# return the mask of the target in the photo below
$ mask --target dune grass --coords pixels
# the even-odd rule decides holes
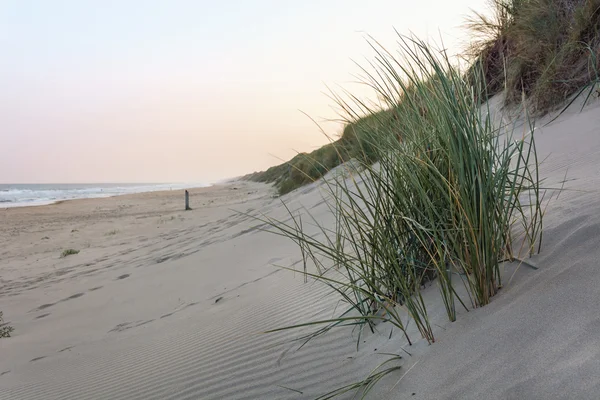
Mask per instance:
[[[485,72],[487,80],[487,93],[491,96],[504,90],[506,102],[510,104],[520,104],[523,94],[527,99],[531,110],[538,114],[543,114],[563,104],[574,94],[580,94],[587,89],[586,101],[594,93],[596,84],[600,82],[599,75],[600,61],[597,56],[600,51],[600,0],[490,0],[493,11],[492,18],[476,12],[468,21],[467,25],[476,38],[470,49],[470,53]]]
[[[472,40],[465,54],[471,68],[465,75],[473,87],[479,87],[477,95],[487,99],[502,92],[507,105],[520,107],[524,97],[530,114],[541,115],[560,108],[564,111],[578,96],[584,96],[583,106],[592,98],[600,96],[600,0],[489,0],[492,10],[491,14],[475,13],[466,21]],[[378,156],[369,141],[358,140],[374,129],[393,123],[394,111],[384,108],[376,118],[372,113],[350,119],[339,139],[308,154],[302,152],[289,161],[264,171],[246,175],[246,179],[274,184],[281,195],[321,178],[330,169],[353,158],[373,161]],[[484,88],[478,82],[483,72],[486,84]]]
[[[310,153],[299,153],[289,161],[272,167],[263,172],[256,172],[246,175],[243,179],[267,183],[273,183],[281,196],[298,188],[321,178],[329,171],[343,163],[355,159],[365,163],[371,163],[377,160],[377,152],[374,144],[367,140],[362,140],[374,129],[378,129],[384,119],[390,122],[393,116],[391,112],[383,109],[377,117],[370,118],[366,116],[346,125],[339,139],[335,140],[330,139],[330,143]]]
[[[372,39],[373,61],[362,71],[364,83],[374,90],[380,103],[376,108],[351,96],[331,96],[346,116],[346,126],[340,139],[310,154],[300,154],[289,162],[249,178],[275,183],[282,194],[327,175],[329,169],[353,158],[358,162],[343,164],[351,178],[333,176],[321,183],[336,227],[324,226],[306,210],[291,212],[289,223],[264,217],[274,233],[290,238],[299,246],[304,263],[304,275],[331,287],[347,305],[337,318],[277,328],[269,332],[315,325],[316,331],[301,338],[305,342],[336,327],[351,326],[362,331],[384,320],[402,331],[409,345],[414,341],[406,327],[416,326],[421,337],[431,344],[435,339],[420,284],[435,278],[450,322],[456,320],[458,307],[466,310],[487,305],[502,286],[500,264],[505,261],[519,261],[541,250],[544,195],[538,175],[538,162],[530,115],[537,116],[556,110],[564,111],[583,95],[583,107],[592,97],[600,96],[600,0],[491,0],[494,12],[491,18],[476,13],[467,24],[475,38],[468,52],[469,63],[466,72],[454,67],[446,55],[415,39],[400,37],[399,52],[390,53]],[[519,126],[499,126],[491,119],[486,100],[502,92],[505,103],[526,116]],[[321,398],[328,398],[354,390],[363,398],[377,381],[399,367],[383,365],[362,381],[332,391]],[[309,235],[309,225],[321,232],[319,236]]]
[[[330,170],[344,162],[348,161],[355,156],[352,139],[341,138],[332,143],[326,145],[310,153],[299,153],[289,161],[279,165],[270,168],[262,172],[256,172],[245,176],[244,179],[267,183],[274,183],[280,195],[288,193],[295,189],[317,180]]]
[[[6,338],[10,337],[12,332],[15,331],[13,327],[4,322],[3,316],[3,312],[1,310],[0,313],[0,338]]]
[[[81,251],[74,249],[65,249],[61,254],[61,258],[64,258],[71,255],[75,255],[79,253]]]
[[[364,83],[372,88],[383,104],[377,109],[352,97],[332,96],[348,116],[348,125],[363,131],[355,136],[356,147],[374,153],[375,165],[365,156],[360,163],[345,165],[352,178],[334,177],[323,181],[326,203],[335,221],[335,227],[324,226],[305,209],[302,215],[289,210],[290,222],[264,217],[274,233],[287,237],[298,244],[304,261],[304,274],[332,288],[348,306],[337,318],[274,329],[269,332],[309,325],[321,326],[308,340],[335,327],[350,325],[373,330],[375,322],[386,321],[401,330],[409,344],[413,342],[406,327],[415,323],[422,338],[432,344],[435,340],[421,288],[422,282],[436,278],[449,321],[456,320],[456,307],[467,309],[487,305],[502,285],[499,267],[502,262],[540,251],[542,225],[541,189],[537,171],[538,163],[532,126],[527,123],[517,132],[513,126],[496,126],[480,92],[486,91],[485,70],[465,78],[445,54],[416,39],[399,36],[399,52],[394,54],[370,39],[374,54],[373,61],[363,71]],[[364,392],[372,387],[373,379],[348,387]],[[458,296],[456,285],[465,285],[467,297]],[[398,367],[394,366],[378,371],[376,376],[381,377]],[[317,227],[322,235],[308,235],[307,227]],[[343,387],[329,394],[344,393]]]

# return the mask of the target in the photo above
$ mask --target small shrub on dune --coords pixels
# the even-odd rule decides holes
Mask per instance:
[[[65,249],[61,254],[61,258],[64,258],[71,255],[75,255],[79,253],[81,251],[74,249]]]
[[[3,312],[1,310],[0,313],[0,338],[6,338],[10,337],[12,332],[15,331],[13,327],[4,322],[3,316]]]

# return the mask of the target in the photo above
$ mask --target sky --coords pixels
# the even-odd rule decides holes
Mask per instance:
[[[325,93],[328,87],[342,87],[352,90],[359,63],[373,55],[364,39],[366,33],[392,48],[398,32],[442,41],[452,54],[459,52],[469,39],[463,24],[471,9],[485,11],[485,0],[308,0],[188,1],[0,0],[0,179],[0,183],[189,182],[210,182],[263,169],[289,159],[299,151],[311,151],[328,142],[312,118],[330,135],[340,134],[341,126],[325,122],[338,116]]]

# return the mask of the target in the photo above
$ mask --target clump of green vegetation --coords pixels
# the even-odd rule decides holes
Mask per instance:
[[[245,176],[244,179],[267,183],[274,183],[280,195],[286,194],[297,188],[320,179],[328,172],[342,163],[355,159],[372,162],[376,161],[375,152],[368,146],[368,142],[359,140],[365,130],[365,123],[356,126],[352,125],[346,126],[341,138],[310,153],[300,153],[287,162],[270,168],[266,171],[253,173]]]
[[[274,166],[263,172],[257,172],[246,176],[245,179],[267,183],[274,183],[280,194],[284,194],[304,185],[320,178],[329,170],[340,164],[345,160],[339,152],[339,148],[332,144],[328,144],[310,153],[301,153],[297,155],[289,161],[280,165]]]
[[[6,338],[10,337],[12,332],[15,331],[13,327],[4,322],[3,316],[3,312],[1,310],[0,313],[0,338]]]
[[[320,179],[329,171],[343,163],[355,159],[367,163],[377,162],[377,152],[371,142],[364,139],[375,129],[379,129],[382,123],[382,118],[392,122],[394,112],[385,110],[376,117],[356,118],[356,122],[351,122],[346,125],[340,138],[310,153],[300,153],[287,162],[270,168],[262,172],[256,172],[245,176],[244,179],[267,183],[274,183],[280,195],[288,193],[297,188]]]
[[[480,68],[484,70],[487,83],[486,92],[489,97],[504,90],[507,104],[519,104],[525,96],[533,112],[543,114],[562,105],[574,94],[580,94],[589,89],[587,99],[593,93],[596,83],[600,82],[600,60],[598,56],[600,49],[600,0],[491,0],[494,15],[490,17],[477,13],[468,22],[468,26],[478,39],[472,45],[469,52],[475,59],[473,71]]]
[[[64,258],[71,255],[75,255],[79,253],[81,251],[74,249],[66,249],[61,253],[61,257]]]
[[[105,236],[111,236],[116,235],[119,231],[115,229],[113,230],[112,230],[106,233]]]
[[[585,95],[584,106],[594,93],[599,96],[600,72],[600,0],[490,0],[493,10],[491,17],[476,12],[467,24],[475,39],[465,53],[471,66],[464,76],[474,88],[478,88],[479,75],[483,73],[486,85],[477,89],[483,101],[503,91],[506,105],[519,106],[525,98],[530,114],[542,115],[566,104],[563,110],[579,95]],[[342,105],[342,109],[347,115],[347,124],[340,139],[308,154],[302,152],[287,162],[264,171],[247,175],[245,179],[274,184],[281,195],[320,178],[329,170],[353,158],[366,162],[377,160],[376,144],[365,137],[375,130],[388,130],[400,114],[392,107],[368,115],[358,114]]]
[[[353,173],[354,179],[337,178],[322,183],[330,196],[324,196],[335,220],[334,228],[319,225],[306,209],[299,215],[289,209],[291,219],[286,222],[265,218],[276,233],[289,238],[300,246],[305,274],[333,288],[348,305],[339,318],[275,329],[277,330],[313,325],[321,327],[308,340],[337,326],[351,325],[374,330],[374,321],[386,320],[404,333],[409,344],[412,342],[406,329],[410,322],[427,342],[435,342],[420,284],[436,277],[449,321],[456,320],[456,307],[468,309],[487,305],[502,285],[499,264],[522,259],[542,250],[542,198],[532,123],[526,119],[526,132],[513,136],[511,126],[495,126],[486,102],[492,96],[503,92],[505,104],[536,117],[555,110],[564,110],[582,95],[584,106],[594,94],[600,95],[600,0],[491,0],[495,13],[490,17],[477,13],[467,22],[476,39],[468,50],[469,64],[465,72],[453,67],[444,52],[437,52],[418,40],[400,38],[401,54],[387,52],[373,40],[374,61],[363,71],[364,83],[375,91],[382,106],[376,109],[350,95],[348,101],[334,95],[338,107],[347,115],[345,128],[339,139],[309,154],[299,154],[288,162],[249,176],[248,179],[275,183],[280,195],[320,178],[332,168],[355,157],[358,163],[346,163],[343,167]],[[328,398],[353,390],[362,390],[363,396],[380,378],[399,368],[383,364],[363,381],[341,388],[322,396]],[[310,232],[303,220],[307,213],[320,235]],[[466,297],[458,294],[454,287],[465,285]],[[306,267],[312,263],[317,272]]]
[[[320,233],[309,232],[302,215],[289,210],[290,222],[264,218],[275,232],[298,243],[304,262],[304,274],[334,289],[347,306],[337,318],[273,330],[289,329],[313,324],[321,327],[312,337],[325,333],[335,326],[351,325],[374,330],[374,321],[388,322],[403,332],[408,344],[413,343],[406,326],[414,324],[428,344],[436,341],[420,286],[423,282],[437,277],[442,301],[450,321],[456,320],[456,307],[469,308],[486,306],[501,286],[500,264],[534,254],[540,250],[542,221],[541,195],[533,126],[513,137],[511,126],[495,126],[481,94],[487,86],[484,70],[471,70],[469,80],[444,54],[415,39],[400,37],[400,56],[372,43],[376,52],[371,72],[364,70],[365,82],[384,103],[384,112],[352,97],[347,101],[337,96],[338,106],[349,114],[347,135],[355,135],[356,145],[373,153],[372,157],[362,159],[357,167],[350,165],[355,179],[335,178],[322,183],[330,196],[324,196],[336,227],[323,226],[305,210],[305,214]],[[329,393],[324,398],[353,390],[367,391],[381,378],[399,367],[391,366],[377,370],[364,381]],[[455,285],[465,286],[468,295],[459,296]],[[374,166],[370,159],[378,159]],[[368,116],[357,120],[358,115]]]

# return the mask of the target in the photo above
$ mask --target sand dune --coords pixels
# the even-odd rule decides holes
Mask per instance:
[[[567,171],[566,190],[551,202],[546,215],[543,253],[530,260],[539,270],[521,266],[489,306],[459,315],[457,323],[448,323],[441,301],[434,307],[438,294],[435,285],[425,291],[438,342],[429,346],[421,340],[409,348],[400,334],[384,324],[362,338],[357,352],[357,334],[348,328],[334,330],[303,347],[292,341],[301,331],[257,334],[264,330],[331,316],[337,301],[323,286],[304,282],[301,275],[279,269],[273,265],[301,268],[299,251],[293,242],[260,230],[257,221],[242,213],[264,213],[285,219],[286,211],[268,186],[245,182],[195,190],[191,196],[193,211],[182,212],[182,193],[162,192],[101,199],[71,201],[57,205],[1,211],[0,308],[16,330],[13,338],[0,340],[0,399],[309,399],[365,376],[391,353],[403,354],[403,369],[387,378],[374,390],[372,398],[450,399],[597,398],[597,377],[600,373],[599,329],[600,275],[598,271],[600,227],[600,108],[596,104],[580,114],[573,112],[538,130],[537,143],[542,164],[541,171],[548,187],[561,187]],[[329,216],[317,183],[283,197],[292,209],[303,205],[324,224]],[[64,248],[81,249],[80,254],[59,258]],[[517,265],[506,265],[506,277],[512,276]]]
[[[600,300],[600,271],[597,266],[600,259],[600,126],[600,108],[596,105],[579,114],[573,112],[544,127],[549,118],[538,122],[537,142],[540,159],[546,159],[539,169],[547,187],[560,187],[566,176],[565,191],[550,203],[544,225],[544,244],[542,253],[531,261],[540,268],[535,271],[528,269],[506,286],[490,305],[463,316],[439,335],[438,343],[430,348],[403,379],[402,388],[391,398],[454,399],[567,399],[597,399],[599,390],[597,377],[600,373],[600,351],[598,347],[600,319],[597,305]]]

